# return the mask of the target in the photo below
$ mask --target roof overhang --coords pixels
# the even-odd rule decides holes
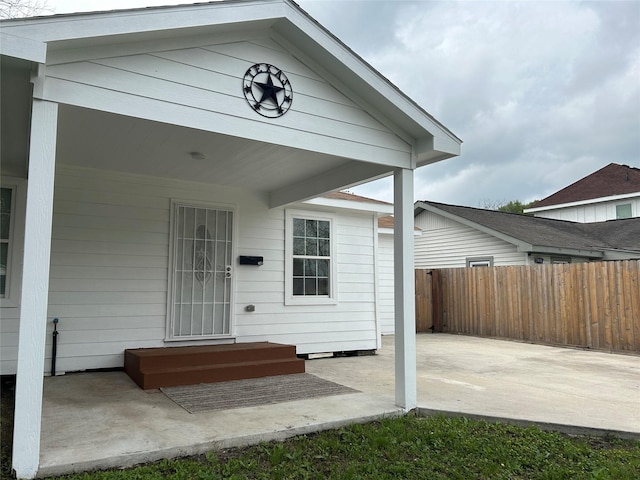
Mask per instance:
[[[423,202],[417,201],[414,206],[414,217],[424,211],[429,211],[439,215],[507,242],[516,246],[518,252],[529,253],[540,253],[566,255],[596,259],[601,258],[605,255],[602,250],[592,250],[574,249],[559,247],[540,245],[535,245],[521,240],[490,228],[486,226],[443,210]]]
[[[146,42],[161,38],[199,35],[214,31],[218,33],[239,28],[264,29],[269,27],[285,46],[323,74],[332,84],[389,127],[401,138],[413,146],[414,168],[459,155],[461,140],[413,101],[291,0],[233,0],[189,5],[144,8],[103,12],[59,15],[2,21],[2,53],[42,63],[47,55],[55,50],[81,48],[119,43]]]
[[[530,253],[549,254],[578,257],[583,257],[593,259],[600,259],[604,257],[604,252],[600,250],[592,250],[574,249],[553,247],[536,245],[532,245],[527,249],[518,248],[518,252]]]
[[[443,210],[423,202],[418,201],[414,205],[414,217],[421,213],[423,211],[428,211],[432,212],[459,223],[490,235],[505,241],[516,246],[519,251],[525,252],[532,251],[533,245],[485,226]]]

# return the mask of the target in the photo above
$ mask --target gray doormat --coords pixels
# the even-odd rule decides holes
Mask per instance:
[[[345,394],[357,393],[360,391],[305,373],[265,377],[253,379],[173,387],[164,387],[160,389],[166,396],[190,413],[197,413],[206,411],[232,409],[280,403],[290,401]]]

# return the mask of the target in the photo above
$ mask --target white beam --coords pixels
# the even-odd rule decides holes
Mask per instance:
[[[49,278],[56,144],[58,104],[34,99],[32,110],[29,168],[25,222],[24,256],[18,348],[13,449],[13,467],[18,478],[35,478],[39,465],[43,381]]]
[[[353,161],[326,172],[278,189],[270,192],[269,201],[270,209],[315,198],[326,193],[343,189],[388,175],[393,168],[392,166]]]
[[[413,170],[405,169],[395,169],[394,174],[394,274],[395,328],[395,388],[396,404],[407,412],[417,407],[415,314],[414,245],[413,187],[414,175]]]

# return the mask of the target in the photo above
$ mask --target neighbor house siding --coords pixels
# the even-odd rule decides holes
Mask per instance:
[[[57,166],[55,190],[45,372],[50,367],[52,318],[59,317],[57,370],[68,371],[123,366],[123,349],[165,345],[168,263],[171,198],[206,205],[237,205],[237,225],[236,254],[264,256],[264,266],[240,266],[234,257],[233,273],[236,283],[235,309],[236,317],[235,333],[238,342],[269,340],[297,345],[299,353],[368,349],[376,348],[373,220],[371,213],[334,213],[338,269],[336,305],[284,306],[284,246],[285,224],[283,209],[268,210],[266,197],[241,189],[93,170]],[[19,308],[2,310],[2,374],[15,373]],[[245,312],[245,306],[255,304],[255,312]]]
[[[416,216],[415,225],[422,229],[422,235],[415,238],[415,268],[443,268],[466,267],[466,258],[471,257],[481,257],[492,256],[494,266],[527,264],[527,254],[518,251],[516,246],[490,235],[428,211],[425,211]]]
[[[562,207],[534,212],[534,216],[539,217],[570,221],[584,223],[599,222],[616,219],[616,205],[631,204],[632,217],[640,217],[640,197],[635,198],[628,198],[596,203],[566,207]]]
[[[176,40],[162,50],[163,45],[146,45],[147,52],[129,51],[117,46],[54,53],[49,59],[44,97],[48,100],[156,120],[269,142],[274,138],[286,146],[308,148],[311,144],[320,152],[368,160],[382,157],[401,166],[405,163],[411,151],[410,145],[368,114],[273,40],[268,38],[256,38],[252,41],[215,41],[208,38],[199,40],[204,44],[187,48],[175,48],[180,42]],[[294,88],[292,108],[275,123],[255,114],[243,96],[243,77],[248,68],[259,62],[271,63],[284,71]],[[225,112],[235,112],[232,117]]]

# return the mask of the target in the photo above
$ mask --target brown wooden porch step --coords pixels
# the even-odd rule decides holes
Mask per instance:
[[[305,367],[304,360],[297,358],[295,346],[264,342],[252,343],[178,347],[133,349],[125,350],[125,371],[137,385],[146,390],[163,387],[225,381],[295,373],[304,373]]]

